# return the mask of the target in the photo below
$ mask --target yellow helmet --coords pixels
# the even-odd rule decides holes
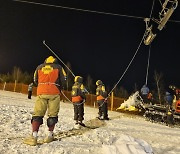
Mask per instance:
[[[82,83],[83,81],[83,77],[79,76],[76,76],[74,80],[74,82],[77,82]]]
[[[101,80],[97,80],[96,83],[97,87],[99,85],[103,85],[103,82]]]
[[[57,58],[52,57],[54,56],[48,56],[50,57],[46,58],[45,63],[54,63],[56,59]]]

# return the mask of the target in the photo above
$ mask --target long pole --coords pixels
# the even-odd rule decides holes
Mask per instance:
[[[75,75],[70,69],[59,57],[46,43],[44,39],[43,43],[49,50],[50,51],[54,54],[57,59],[66,67],[73,76],[74,78],[75,76]],[[88,90],[86,88],[85,91],[89,94]]]
[[[44,39],[43,43],[56,57],[65,67],[69,70],[74,77],[76,76],[74,74],[70,69],[59,57],[46,43]]]

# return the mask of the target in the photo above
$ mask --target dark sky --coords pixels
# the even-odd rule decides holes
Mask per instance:
[[[46,42],[51,48],[65,63],[70,62],[74,74],[83,76],[85,79],[89,74],[94,80],[101,79],[107,85],[113,86],[121,77],[137,49],[145,30],[145,23],[142,19],[92,13],[39,5],[18,2],[11,0],[2,0],[0,6],[0,73],[11,72],[14,66],[20,67],[24,71],[33,72],[38,65],[43,62],[47,56],[52,55],[50,51],[43,45],[42,41],[46,39]],[[167,84],[173,84],[180,86],[179,60],[180,44],[180,22],[175,22],[169,21],[166,26],[157,36],[153,42],[151,48],[151,55],[148,81],[148,85],[151,87],[154,81],[153,79],[154,71],[163,72],[163,78]],[[34,2],[48,3],[49,4],[105,12],[109,12],[117,14],[123,14],[131,16],[145,17],[149,18],[153,0],[115,0],[108,1],[102,0],[39,0],[31,0]],[[140,88],[145,82],[149,46],[142,44],[133,62],[118,85],[128,89],[133,89],[136,82]],[[169,19],[180,21],[180,5]],[[152,16],[156,16],[161,9],[158,0],[156,0]]]

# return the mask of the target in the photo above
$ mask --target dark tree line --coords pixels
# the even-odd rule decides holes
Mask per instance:
[[[12,83],[16,81],[17,83],[21,83],[28,84],[32,82],[33,80],[33,73],[23,72],[20,68],[15,66],[12,71],[13,72],[9,72],[6,74],[0,74],[0,80],[1,84],[3,82],[11,83],[10,82]]]
[[[9,83],[14,83],[12,82],[28,84],[32,82],[33,82],[33,73],[23,72],[20,68],[15,66],[12,71],[12,72],[4,74],[0,74],[0,83],[6,82]],[[163,79],[163,74],[156,71],[154,73],[154,83],[152,86],[155,88],[151,89],[150,89],[153,96],[155,102],[160,102],[158,103],[163,104],[164,102],[165,85]],[[85,79],[84,77],[84,84],[86,88],[89,92],[91,94],[95,94],[96,88],[95,82],[89,74]],[[114,92],[114,96],[122,98],[127,98],[129,97],[129,93],[128,92],[125,88],[121,86],[117,86],[113,91]],[[72,91],[71,90],[71,88],[74,82],[74,77],[70,71],[66,68],[65,69],[65,70],[67,74],[67,78],[66,83],[64,86],[64,90]],[[138,87],[139,86],[135,83],[133,92],[140,90]],[[107,84],[106,87],[107,92],[110,92],[111,90],[111,89]],[[70,70],[72,70],[71,65],[68,61],[67,66]]]

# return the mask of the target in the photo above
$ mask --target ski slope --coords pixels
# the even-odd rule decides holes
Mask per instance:
[[[30,154],[144,154],[148,153],[161,154],[180,154],[180,149],[179,145],[180,141],[180,128],[171,128],[164,125],[149,122],[144,120],[143,117],[139,117],[134,115],[127,115],[122,113],[109,111],[109,116],[112,120],[98,122],[98,128],[94,129],[89,129],[80,133],[71,133],[71,129],[74,127],[73,112],[73,104],[61,102],[59,116],[59,121],[55,128],[55,134],[64,134],[59,137],[57,141],[54,141],[48,144],[33,146],[29,146],[22,143],[22,139],[31,134],[31,115],[33,111],[33,107],[35,100],[35,96],[30,100],[28,100],[26,95],[7,91],[0,91],[0,154],[23,154],[21,153]],[[96,117],[98,112],[97,108],[92,108],[85,106],[85,118],[84,122],[87,123]],[[47,131],[46,121],[47,117],[45,116],[44,124],[40,128],[39,135],[39,139],[41,139],[46,135]]]

